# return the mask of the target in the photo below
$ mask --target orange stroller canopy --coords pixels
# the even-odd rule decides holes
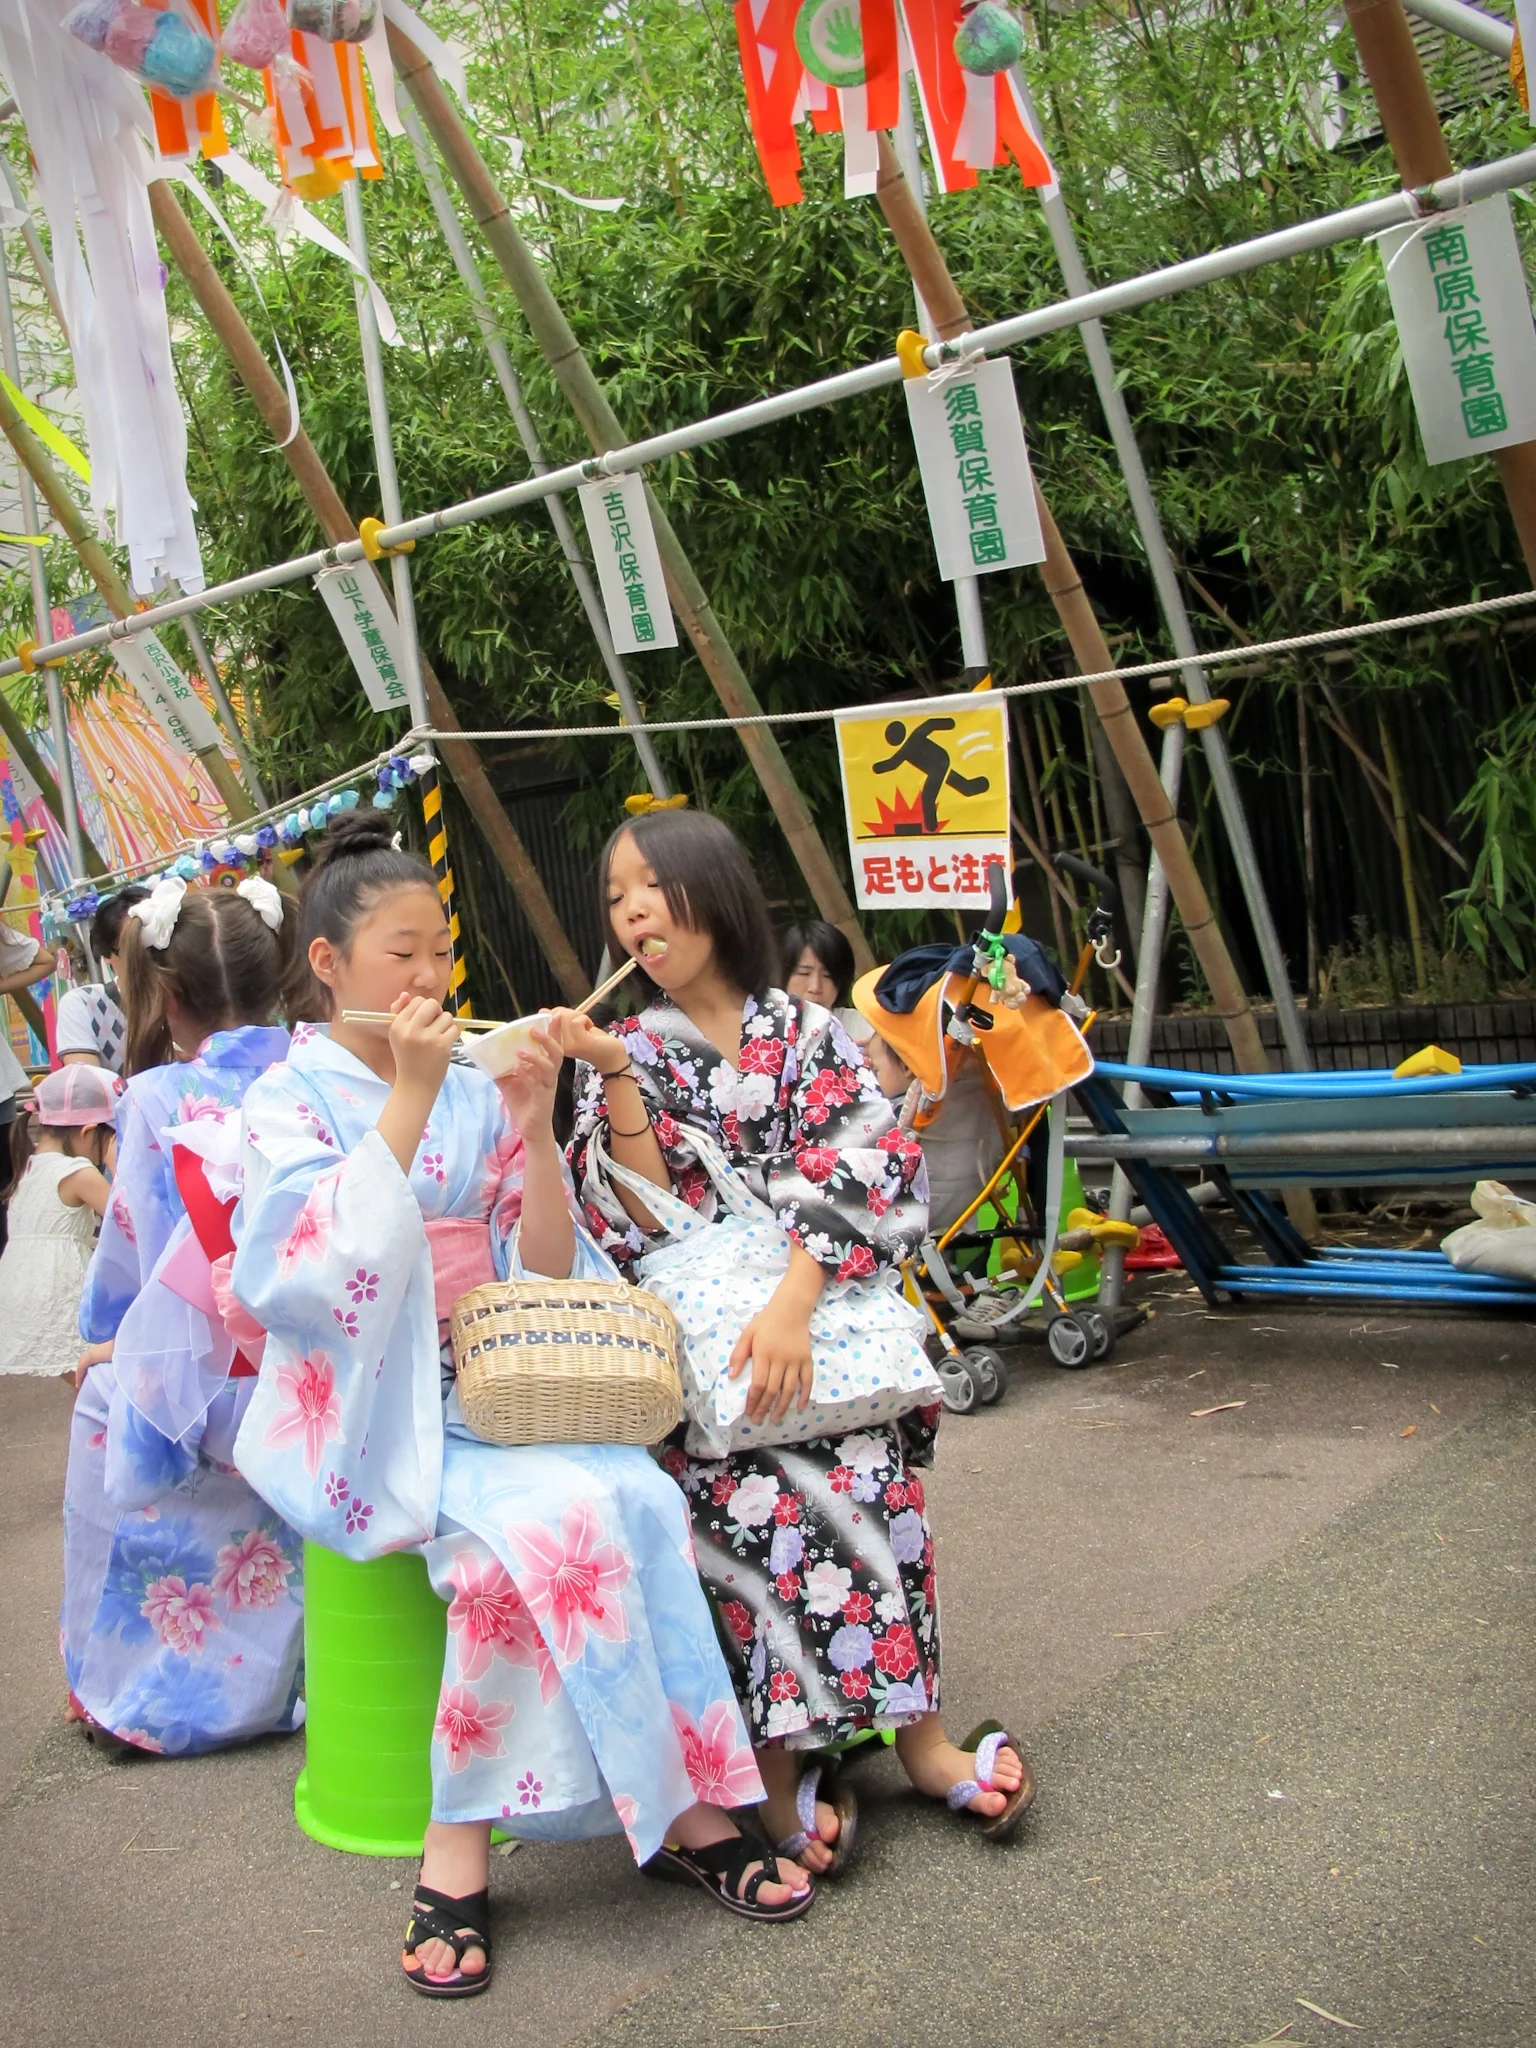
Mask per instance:
[[[885,970],[877,968],[858,979],[852,991],[853,1004],[917,1078],[929,1099],[942,1100],[949,1086],[945,1031],[955,1008],[967,1003],[991,1016],[991,1029],[975,1028],[975,1048],[988,1069],[1008,1112],[1015,1115],[1072,1087],[1092,1073],[1094,1059],[1079,1029],[1061,1010],[1041,996],[1031,994],[1019,1008],[1004,1004],[985,979],[954,973],[939,976],[906,1014],[883,1008],[874,991]]]

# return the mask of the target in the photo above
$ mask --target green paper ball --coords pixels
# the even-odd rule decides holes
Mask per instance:
[[[954,42],[954,54],[963,69],[979,75],[996,75],[1020,60],[1024,48],[1024,31],[1017,17],[997,0],[980,0],[964,14]]]

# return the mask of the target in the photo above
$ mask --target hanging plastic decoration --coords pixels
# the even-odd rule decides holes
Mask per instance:
[[[975,185],[978,171],[1013,161],[1031,187],[1052,183],[1051,162],[1027,118],[1011,70],[1023,50],[1023,27],[999,0],[784,0],[736,0],[735,17],[749,117],[770,196],[779,207],[801,201],[801,155],[795,127],[805,117],[817,133],[844,133],[846,197],[875,191],[877,134],[897,124],[904,70],[914,69],[937,182],[945,193]]]
[[[224,57],[253,70],[266,70],[286,47],[290,31],[285,11],[279,0],[241,0],[222,34],[221,51]]]
[[[264,73],[265,92],[282,184],[304,201],[333,196],[354,174],[376,179],[384,174],[364,81],[361,47],[355,39],[333,41],[310,31],[290,27],[287,46]],[[380,66],[388,67],[380,17],[370,10],[370,67],[377,82]],[[289,23],[298,0],[290,0]]]
[[[287,11],[288,25],[295,31],[312,34],[329,43],[347,42],[358,43],[368,39],[377,16],[377,0],[288,0]]]
[[[216,74],[217,55],[214,42],[203,30],[169,7],[158,9],[128,0],[86,0],[65,20],[69,32],[151,86],[159,87],[179,98],[210,91]]]

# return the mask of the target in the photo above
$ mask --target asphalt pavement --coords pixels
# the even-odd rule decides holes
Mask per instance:
[[[1041,1779],[1038,1805],[1013,1842],[999,1847],[905,1790],[889,1755],[858,1766],[864,1834],[855,1868],[797,1926],[745,1927],[690,1893],[639,1881],[620,1843],[519,1848],[492,1858],[498,1978],[487,1997],[441,2010],[412,1997],[393,1974],[413,1865],[340,1856],[302,1837],[290,1811],[303,1738],[189,1762],[108,1762],[64,1722],[56,1642],[61,1488],[70,1395],[55,1383],[0,1379],[0,1685],[0,1843],[6,1859],[0,1966],[6,2037],[36,2048],[383,2042],[635,2048],[712,2041],[795,2048],[1119,2044],[1342,2043],[1349,2035],[1408,2048],[1525,2048],[1536,2037],[1530,1603],[1536,1439],[1536,1351],[1528,1324],[1205,1309],[1176,1287],[1106,1366],[1067,1374],[1027,1356],[1002,1406],[945,1422],[933,1486],[944,1622],[946,1718],[956,1734],[995,1712],[1024,1740]]]

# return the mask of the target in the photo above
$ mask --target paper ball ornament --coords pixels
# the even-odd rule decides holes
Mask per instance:
[[[1024,34],[1021,22],[1000,0],[974,0],[974,4],[966,8],[954,41],[954,54],[962,68],[975,74],[992,75],[1006,70],[1022,57],[1024,46]]]

